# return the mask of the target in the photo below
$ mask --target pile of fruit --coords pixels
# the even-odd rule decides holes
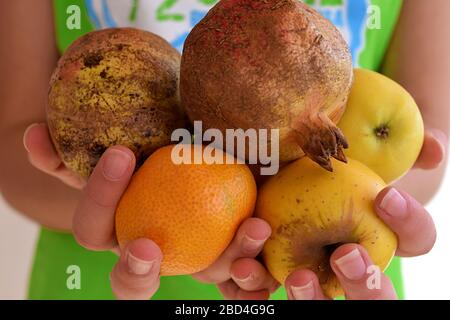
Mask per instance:
[[[191,32],[186,42],[182,57],[166,41],[151,33],[134,29],[112,29],[93,32],[77,40],[62,57],[52,78],[47,111],[51,137],[66,166],[85,178],[89,176],[103,152],[112,145],[124,145],[135,152],[139,166],[116,211],[116,232],[120,245],[124,246],[131,240],[143,237],[151,238],[161,247],[164,257],[161,269],[162,275],[192,274],[209,266],[228,246],[241,222],[252,215],[262,218],[271,225],[273,232],[263,251],[264,262],[271,273],[281,284],[294,269],[307,268],[315,271],[326,294],[332,298],[342,293],[328,262],[332,249],[343,243],[359,243],[367,249],[374,262],[384,271],[396,251],[397,237],[374,213],[373,201],[380,190],[409,170],[419,155],[423,140],[423,121],[413,98],[397,83],[373,71],[353,69],[351,56],[344,40],[332,24],[308,6],[296,0],[272,1],[224,0],[219,2]],[[177,128],[189,128],[192,121],[202,121],[204,128],[231,129],[279,129],[281,170],[258,186],[249,167],[244,164],[221,164],[204,162],[200,164],[175,164],[172,159],[171,133]],[[204,156],[203,149],[192,146],[192,156]],[[217,148],[214,155],[227,156]]]

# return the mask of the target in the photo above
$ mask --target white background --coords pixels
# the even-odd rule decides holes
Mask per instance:
[[[450,169],[439,192],[434,199],[427,207],[433,216],[438,230],[438,239],[435,247],[432,252],[422,257],[405,259],[403,260],[406,295],[406,299],[450,299],[450,283],[448,271],[450,271],[450,251],[447,247],[450,243],[450,216],[448,210],[450,206]],[[37,235],[38,227],[12,210],[0,198],[0,299],[25,299],[29,270],[33,255],[35,240]]]

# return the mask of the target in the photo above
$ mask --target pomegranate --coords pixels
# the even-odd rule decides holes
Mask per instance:
[[[305,154],[326,169],[332,171],[330,157],[346,162],[342,148],[348,147],[345,137],[335,124],[343,114],[353,79],[351,54],[344,39],[332,23],[308,6],[297,0],[221,0],[190,33],[186,41],[182,58],[180,82],[180,92],[183,106],[191,120],[202,120],[204,128],[233,129],[280,129],[280,161],[285,162],[297,159]]]

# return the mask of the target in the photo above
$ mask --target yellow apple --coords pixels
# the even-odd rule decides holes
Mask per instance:
[[[424,124],[419,110],[412,96],[402,87],[394,81],[383,75],[369,70],[355,69],[355,81],[351,91],[345,112],[338,125],[341,129],[348,141],[349,145],[346,155],[363,163],[377,173],[388,183],[397,179],[411,169],[417,159],[422,147],[424,136]]]
[[[295,270],[308,269],[315,272],[326,295],[333,298],[343,294],[342,289],[329,263],[330,256],[337,246],[347,243],[358,243],[366,248],[374,263],[383,270],[388,266],[396,250],[397,244],[396,236],[375,213],[373,201],[381,189],[385,187],[384,181],[370,169],[355,160],[349,159],[348,164],[333,160],[334,173],[324,170],[308,158],[304,157],[290,164],[268,180],[259,190],[256,208],[256,216],[267,221],[272,226],[272,233],[263,250],[263,257],[268,270],[280,283],[284,283],[288,275]]]

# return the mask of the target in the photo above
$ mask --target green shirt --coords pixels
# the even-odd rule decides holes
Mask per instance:
[[[175,47],[181,51],[183,43],[190,30],[218,0],[125,0],[117,1],[95,0],[54,0],[54,7],[58,49],[62,52],[76,39],[87,32],[96,29],[109,27],[130,26],[147,29],[164,37]],[[94,252],[86,250],[77,244],[72,235],[42,229],[38,240],[29,289],[29,299],[114,299],[109,282],[109,274],[118,258],[110,252]],[[401,0],[305,0],[306,3],[314,7],[337,26],[347,41],[351,50],[355,66],[375,70],[379,69],[393,32],[402,4]],[[198,283],[189,276],[162,277],[160,289],[153,299],[223,299],[215,286]],[[403,290],[400,271],[400,261],[396,257],[386,273],[393,279],[398,295],[403,298]],[[275,299],[285,299],[286,295],[282,288],[271,297]]]

